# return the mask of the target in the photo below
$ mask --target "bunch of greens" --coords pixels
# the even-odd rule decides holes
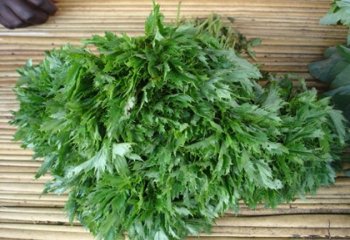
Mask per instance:
[[[350,0],[334,0],[330,9],[327,15],[323,17],[320,21],[321,24],[327,24],[325,25],[334,24],[340,24],[345,25],[349,27],[349,33],[347,37],[347,44],[350,45]]]
[[[238,210],[238,201],[242,200],[250,207],[255,207],[259,202],[271,206],[291,200],[297,195],[313,192],[321,185],[332,183],[335,175],[330,163],[338,158],[339,151],[344,144],[346,132],[342,115],[330,106],[327,98],[318,100],[316,90],[307,90],[302,86],[293,90],[291,82],[285,79],[270,82],[264,89],[254,80],[260,77],[259,69],[237,55],[232,48],[226,48],[217,36],[193,23],[164,24],[157,4],[145,24],[145,35],[137,37],[119,36],[107,32],[104,37],[95,36],[85,42],[98,48],[98,54],[91,52],[88,46],[78,47],[65,46],[61,49],[48,52],[45,59],[40,65],[34,66],[30,63],[19,71],[21,76],[15,88],[21,109],[14,113],[13,124],[19,126],[15,138],[35,151],[35,157],[45,158],[37,177],[49,171],[54,178],[46,185],[46,191],[58,193],[69,192],[69,198],[66,207],[71,219],[76,218],[100,239],[113,240],[122,238],[126,232],[130,239],[178,239],[209,229],[215,219],[228,210]]]

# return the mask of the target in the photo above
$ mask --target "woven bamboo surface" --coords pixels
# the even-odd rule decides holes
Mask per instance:
[[[29,57],[36,63],[43,59],[43,52],[66,43],[78,44],[81,38],[89,37],[93,34],[102,34],[105,30],[119,33],[126,32],[132,35],[142,34],[144,21],[151,9],[151,0],[108,0],[104,1],[78,0],[58,0],[59,11],[45,25],[10,31],[0,27],[0,239],[77,240],[93,239],[91,235],[76,222],[70,227],[63,209],[67,196],[41,195],[43,184],[49,176],[34,181],[34,174],[41,161],[31,161],[32,151],[20,149],[20,144],[11,141],[15,128],[7,124],[11,117],[10,111],[17,108],[18,104],[11,90],[17,79],[16,67],[22,66]],[[263,45],[256,48],[257,58],[263,69],[278,73],[295,72],[306,78],[309,86],[324,87],[312,79],[307,72],[306,65],[310,62],[321,58],[323,50],[329,46],[342,43],[346,35],[346,30],[341,27],[320,26],[318,20],[328,9],[330,1],[323,0],[182,0],[182,15],[190,17],[207,15],[213,12],[235,18],[234,26],[249,37],[260,37],[263,41]],[[262,240],[272,239],[276,240],[300,238],[327,239],[350,239],[350,179],[340,174],[334,186],[320,189],[317,194],[291,203],[282,205],[273,210],[260,207],[255,210],[249,210],[243,206],[238,217],[228,213],[222,218],[218,220],[212,234],[202,234],[201,239],[211,240],[254,239]],[[158,0],[169,22],[175,19],[178,0]]]

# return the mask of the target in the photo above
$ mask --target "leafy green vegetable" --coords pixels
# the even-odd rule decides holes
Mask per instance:
[[[340,45],[335,47],[331,47],[326,50],[324,54],[325,60],[317,61],[309,64],[309,71],[312,76],[329,85],[331,90],[325,93],[324,95],[332,98],[332,102],[336,108],[340,109],[348,120],[350,120],[350,48],[346,46]],[[350,27],[350,0],[334,0],[328,14],[321,19],[321,24],[342,24]],[[347,44],[350,45],[350,28],[347,41]]]
[[[303,84],[295,90],[288,79],[273,80],[263,88],[254,80],[260,77],[259,69],[240,57],[208,28],[187,22],[176,25],[164,24],[159,5],[155,5],[145,24],[145,36],[136,37],[118,36],[107,32],[105,36],[95,36],[85,41],[87,45],[92,45],[98,49],[98,53],[91,52],[87,46],[79,47],[68,46],[48,52],[42,64],[34,66],[30,63],[18,71],[21,75],[15,88],[20,105],[12,123],[19,126],[15,138],[35,151],[35,157],[44,157],[44,162],[38,173],[38,177],[49,171],[54,177],[46,186],[46,191],[58,193],[69,192],[69,198],[66,207],[71,220],[76,218],[100,239],[112,240],[121,239],[126,232],[130,239],[181,239],[189,234],[194,235],[201,231],[209,230],[215,219],[230,209],[238,210],[238,201],[242,200],[252,209],[260,202],[272,207],[279,203],[292,200],[296,196],[315,191],[319,186],[332,183],[335,175],[330,163],[337,159],[347,133],[342,115],[331,107],[327,98],[318,100],[316,90],[306,90]]]
[[[332,6],[331,7],[327,15],[323,17],[320,21],[321,24],[327,24],[325,25],[334,24],[341,24],[345,25],[349,27],[349,33],[347,37],[347,44],[350,45],[350,1],[348,0],[333,0]]]

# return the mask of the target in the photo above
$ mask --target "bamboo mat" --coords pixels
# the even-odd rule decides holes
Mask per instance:
[[[102,34],[105,30],[119,33],[126,32],[132,35],[142,34],[144,21],[151,9],[151,1],[145,0],[108,0],[104,1],[80,0],[58,0],[59,11],[45,25],[10,31],[0,27],[0,239],[77,240],[93,239],[90,234],[76,222],[70,227],[63,209],[67,196],[41,195],[43,184],[50,176],[35,180],[33,176],[41,161],[31,161],[32,151],[20,149],[20,144],[11,141],[15,128],[7,124],[11,117],[10,111],[19,107],[11,90],[18,76],[15,70],[22,65],[29,57],[37,64],[43,57],[43,52],[66,43],[78,44],[81,38],[89,37],[93,34]],[[260,37],[263,41],[263,45],[256,48],[257,58],[263,69],[277,73],[295,72],[306,78],[309,86],[323,87],[311,78],[307,71],[306,65],[310,62],[321,58],[325,48],[343,42],[347,32],[343,27],[319,26],[318,20],[328,9],[330,1],[326,0],[210,0],[182,0],[182,16],[205,16],[213,12],[236,18],[233,26],[249,37]],[[327,239],[350,239],[350,179],[340,175],[334,186],[320,189],[317,195],[310,196],[306,199],[299,199],[289,204],[284,204],[273,210],[260,207],[255,210],[249,210],[243,206],[239,217],[228,213],[222,218],[218,220],[212,234],[202,234],[201,239],[213,240],[254,239],[263,240],[272,239],[276,240],[300,238]],[[158,0],[169,22],[175,19],[178,1],[170,0]]]

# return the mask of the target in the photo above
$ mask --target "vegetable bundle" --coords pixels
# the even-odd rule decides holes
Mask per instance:
[[[315,191],[320,185],[332,183],[335,175],[331,166],[345,142],[346,131],[342,114],[328,105],[328,99],[317,100],[316,90],[293,89],[291,83],[286,79],[271,82],[263,88],[256,81],[261,75],[257,68],[236,54],[232,48],[227,48],[210,32],[192,23],[165,24],[157,4],[145,24],[145,35],[140,37],[118,36],[108,32],[104,37],[95,36],[85,42],[99,49],[97,54],[87,48],[66,46],[61,49],[50,51],[41,65],[33,66],[30,62],[19,71],[21,76],[15,88],[21,107],[14,115],[13,123],[19,127],[15,137],[23,141],[23,145],[34,149],[36,157],[45,158],[38,172],[38,177],[50,171],[54,178],[46,185],[46,191],[58,193],[69,192],[69,198],[66,207],[71,219],[76,218],[100,239],[113,240],[121,238],[126,232],[130,239],[178,239],[209,229],[216,218],[228,210],[238,210],[238,201],[242,200],[250,207],[254,207],[259,203],[265,203],[267,207],[291,200],[296,196]]]

